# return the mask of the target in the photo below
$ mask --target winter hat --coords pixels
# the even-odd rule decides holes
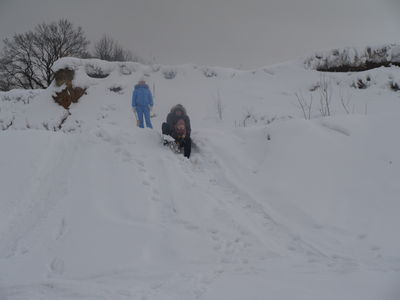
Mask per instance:
[[[181,111],[183,115],[184,115],[188,114],[186,113],[186,109],[182,106],[184,105],[178,104],[176,105],[171,108],[171,112],[174,113],[177,111]]]

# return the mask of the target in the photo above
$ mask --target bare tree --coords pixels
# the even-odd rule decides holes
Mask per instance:
[[[21,34],[15,34],[12,39],[4,39],[4,46],[0,60],[0,75],[2,83],[1,86],[6,85],[7,88],[45,88],[50,85],[54,77],[54,73],[52,70],[53,63],[60,58],[68,56],[82,57],[87,53],[86,48],[89,43],[81,27],[74,28],[73,24],[66,19],[62,19],[57,22],[53,22],[49,24],[43,23],[36,26],[34,30]]]
[[[114,61],[133,61],[133,56],[131,52],[131,51],[123,49],[122,47],[117,44],[116,45],[114,49]]]
[[[0,72],[3,84],[1,84],[9,88],[17,87],[24,88],[32,88],[43,87],[42,81],[35,77],[35,65],[37,64],[32,57],[33,53],[34,37],[33,31],[22,34],[16,34],[12,40],[6,39],[3,41],[5,45],[3,49],[1,59]]]
[[[1,78],[0,79],[0,91],[7,91],[11,89],[12,89],[12,88],[9,81],[8,82],[8,78],[3,78],[5,77]],[[1,65],[1,61],[0,63]]]
[[[122,48],[118,42],[108,35],[104,34],[99,41],[95,43],[94,48],[94,57],[104,60],[109,61],[135,61],[131,51]]]
[[[94,57],[104,60],[111,61],[113,58],[114,44],[114,40],[110,37],[106,35],[103,35],[103,36],[99,41],[95,43],[94,48]]]

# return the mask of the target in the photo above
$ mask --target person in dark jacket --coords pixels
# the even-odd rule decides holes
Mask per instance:
[[[149,87],[142,78],[135,87],[132,96],[132,108],[136,117],[138,121],[138,125],[140,128],[144,128],[144,120],[145,118],[147,128],[153,128],[151,123],[150,116],[150,112],[153,106],[153,98]]]
[[[184,156],[189,158],[191,153],[191,137],[190,139],[191,129],[190,120],[186,112],[186,109],[180,104],[178,104],[172,107],[170,112],[167,117],[166,122],[162,124],[162,134],[169,135],[174,138],[176,143],[182,148],[184,149]]]

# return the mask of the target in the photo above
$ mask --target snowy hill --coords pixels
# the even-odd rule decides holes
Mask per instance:
[[[394,66],[350,73],[322,73],[309,68],[304,61],[295,61],[251,71],[246,71],[190,65],[176,66],[145,66],[133,63],[111,63],[95,60],[62,59],[54,68],[70,67],[77,73],[73,84],[87,89],[87,94],[67,110],[55,103],[51,97],[57,89],[54,85],[43,91],[13,91],[0,94],[0,168],[0,299],[328,299],[400,299],[400,241],[395,231],[400,225],[398,214],[400,210],[400,144],[397,131],[400,126],[400,94],[395,90],[400,78],[400,69]],[[173,104],[182,103],[187,109],[192,121],[193,138],[198,148],[188,160],[173,153],[160,144],[160,125]],[[137,128],[130,107],[132,87],[144,75],[155,94],[154,130]],[[324,90],[329,96],[329,117],[324,106]],[[93,73],[102,74],[104,78],[94,78]]]

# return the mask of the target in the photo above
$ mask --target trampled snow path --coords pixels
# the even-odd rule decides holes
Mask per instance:
[[[304,286],[327,275],[332,284],[320,290],[325,292],[354,274],[363,274],[360,278],[361,284],[375,279],[376,269],[388,272],[399,270],[399,261],[389,261],[380,251],[380,247],[371,244],[365,236],[312,223],[312,217],[291,206],[290,212],[306,222],[300,225],[285,215],[286,210],[271,206],[272,193],[263,191],[259,176],[272,151],[274,141],[267,141],[264,129],[240,129],[235,133],[200,131],[193,133],[200,152],[193,154],[191,161],[174,154],[160,144],[159,135],[151,130],[124,131],[114,126],[105,126],[86,134],[71,134],[27,131],[6,133],[2,137],[16,156],[30,158],[20,164],[32,164],[27,170],[23,193],[31,192],[25,201],[17,204],[10,202],[9,220],[4,223],[1,239],[2,267],[14,272],[1,273],[2,297],[6,299],[52,298],[69,299],[197,299],[216,299],[231,292],[217,288],[227,280],[239,280],[246,285],[256,282],[260,300],[264,292],[258,283],[261,277],[267,283],[287,272]],[[257,142],[261,153],[255,153],[247,147]],[[10,184],[21,175],[16,173],[7,178]],[[13,147],[13,140],[18,140],[21,145],[16,151]],[[310,294],[305,291],[299,299],[306,299]],[[34,138],[36,149],[29,148]],[[21,282],[16,287],[11,282]],[[19,190],[11,190],[11,196]],[[297,286],[292,292],[299,293]]]

